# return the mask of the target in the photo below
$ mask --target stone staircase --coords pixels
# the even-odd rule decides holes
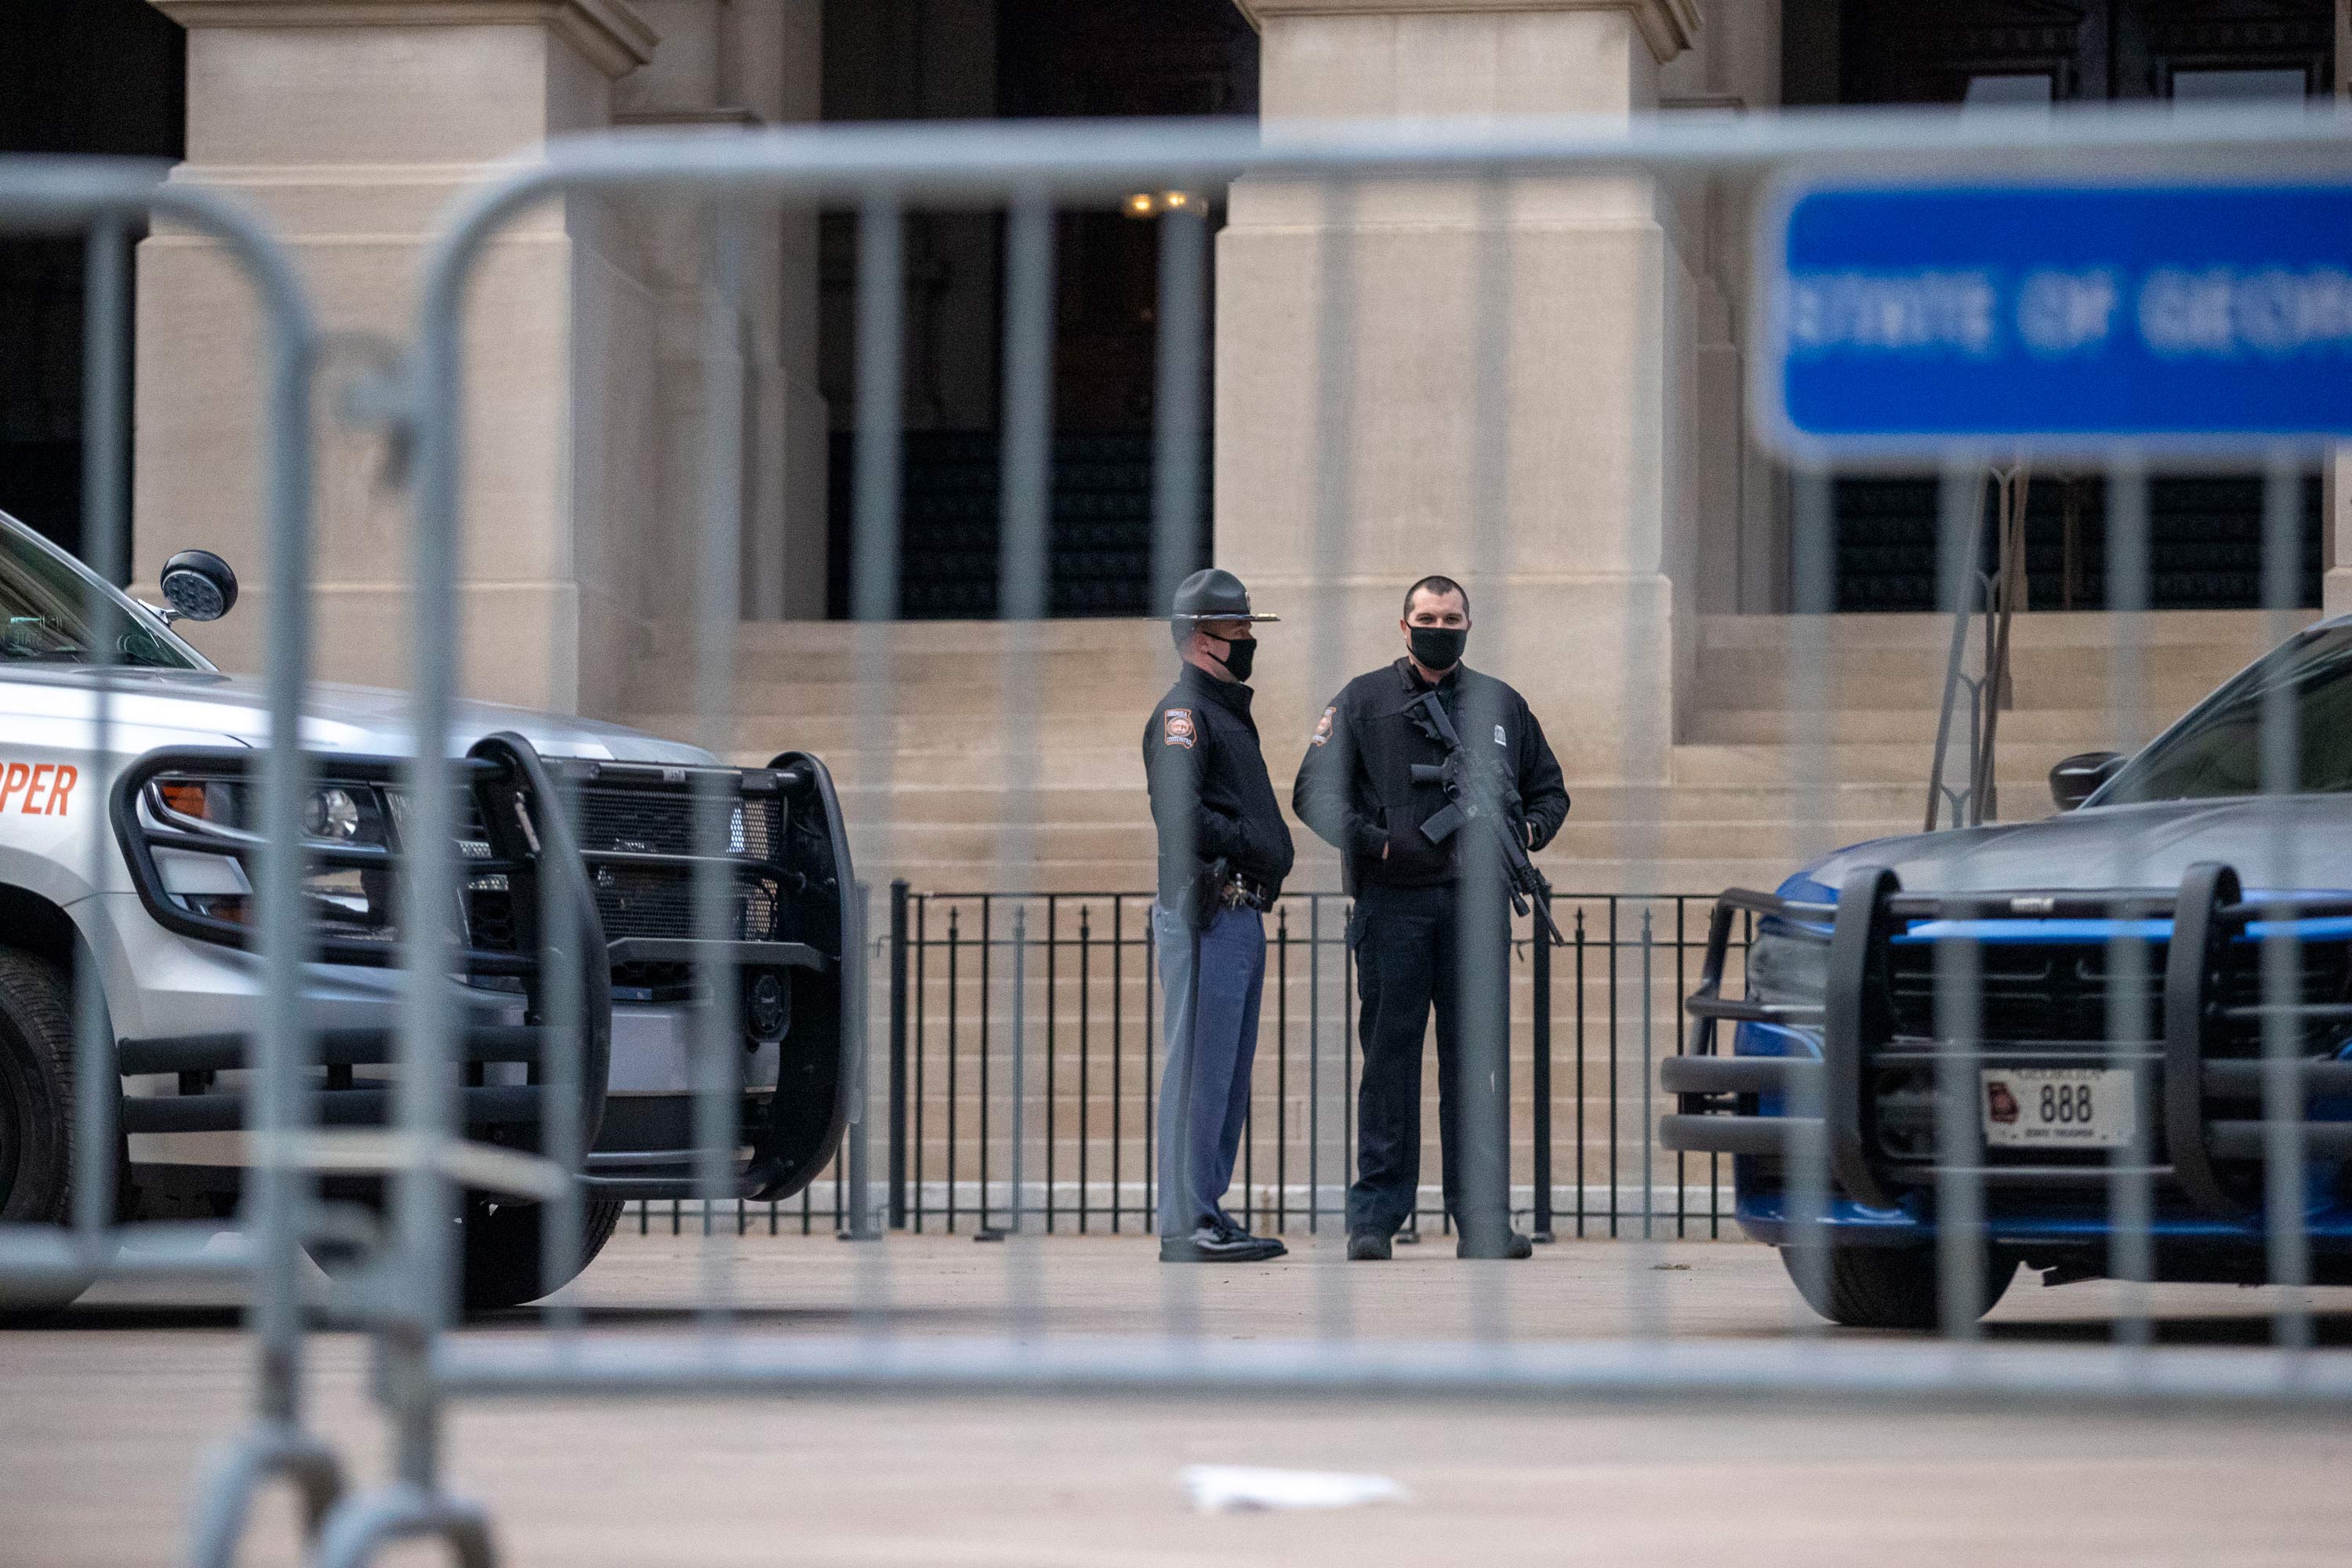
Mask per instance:
[[[992,622],[901,623],[885,630],[891,712],[884,719],[859,713],[858,645],[842,624],[747,623],[739,644],[734,755],[752,763],[785,748],[816,752],[835,770],[865,874],[935,889],[1127,890],[1150,885],[1152,838],[1138,749],[1142,720],[1172,670],[1164,626],[1150,620],[1066,620],[1018,626]],[[1701,620],[1693,705],[1685,712],[1667,786],[1570,779],[1574,813],[1541,863],[1561,890],[1710,892],[1732,883],[1770,886],[1808,854],[1920,826],[1950,624],[1939,616],[1844,615],[1827,625],[1828,710],[1805,723],[1790,693],[1801,628],[1793,617],[1711,616]],[[2104,613],[2027,613],[2015,621],[2012,640],[2015,708],[2001,716],[1999,799],[2011,819],[2047,814],[2046,771],[2063,756],[2148,736],[2263,648],[2263,617],[2243,612],[2181,611],[2144,616],[2143,704],[2116,720],[2105,706],[2117,624]],[[628,721],[660,733],[691,737],[696,722],[660,694],[688,689],[686,652],[661,647],[644,668]],[[1286,793],[1297,742],[1269,703],[1260,713],[1278,791]],[[1336,888],[1337,860],[1301,828],[1298,889]],[[1031,826],[1018,836],[1006,830],[1008,805],[1025,795]],[[1039,748],[1034,775],[1024,778],[1024,751]],[[1016,658],[1027,676],[1007,688]]]

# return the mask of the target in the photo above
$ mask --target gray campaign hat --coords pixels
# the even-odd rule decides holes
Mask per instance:
[[[1211,567],[1193,573],[1180,585],[1174,596],[1171,620],[1177,623],[1226,620],[1278,621],[1278,616],[1253,613],[1247,590],[1238,577],[1226,570]]]

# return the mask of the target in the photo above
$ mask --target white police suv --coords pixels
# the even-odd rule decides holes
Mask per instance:
[[[752,1201],[790,1195],[828,1162],[843,1127],[843,941],[854,884],[835,791],[817,758],[785,752],[762,769],[723,768],[703,751],[611,725],[490,705],[460,704],[459,900],[449,911],[462,989],[460,1105],[468,1138],[531,1151],[542,1120],[541,1056],[551,1019],[571,1015],[584,1025],[585,1267],[629,1200],[693,1194],[688,1018],[700,1003],[723,994],[740,1029],[741,1103],[735,1190]],[[138,605],[14,519],[0,512],[0,1221],[63,1223],[70,1211],[77,1097],[118,1095],[121,1212],[231,1211],[238,1194],[248,1107],[244,1074],[262,992],[252,912],[253,812],[268,715],[258,682],[221,674],[167,624],[227,614],[236,598],[234,574],[208,552],[183,552],[163,574],[169,611]],[[393,692],[321,684],[310,692],[302,737],[316,781],[306,808],[306,903],[315,955],[305,994],[318,1120],[330,1127],[382,1124],[391,1098],[405,800],[398,779],[404,699]],[[472,1308],[519,1304],[562,1283],[541,1276],[541,1207],[488,1193],[469,1195],[464,1215],[464,1293]],[[79,1084],[73,1070],[76,982],[85,973],[98,979],[120,1081]],[[538,929],[545,909],[570,909],[586,937],[575,1008],[556,1006]],[[696,941],[691,888],[696,866],[718,858],[733,879],[728,941]],[[381,1177],[332,1177],[329,1195],[377,1202]],[[723,814],[696,807],[714,778],[730,804]],[[110,688],[100,731],[100,678]]]

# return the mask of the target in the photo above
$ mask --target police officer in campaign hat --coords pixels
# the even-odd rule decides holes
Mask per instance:
[[[1560,769],[1528,703],[1510,687],[1462,663],[1471,623],[1466,592],[1452,579],[1430,575],[1407,591],[1402,621],[1403,657],[1350,682],[1321,714],[1297,775],[1292,803],[1298,816],[1342,853],[1346,889],[1356,898],[1348,937],[1357,955],[1361,1065],[1357,1177],[1346,1200],[1350,1259],[1388,1259],[1393,1237],[1413,1213],[1420,1177],[1423,1039],[1435,1008],[1444,1194],[1462,1257],[1527,1258],[1530,1241],[1509,1226],[1507,1162],[1508,903],[1497,839],[1463,821],[1440,778],[1449,757],[1444,731],[1479,755],[1456,761],[1487,768],[1518,797],[1510,830],[1532,852],[1555,836],[1570,807]],[[1421,700],[1432,691],[1451,722],[1441,727]]]
[[[1158,1118],[1159,1232],[1163,1262],[1254,1261],[1282,1256],[1282,1242],[1250,1235],[1223,1210],[1247,1109],[1265,960],[1262,911],[1270,908],[1293,864],[1293,845],[1270,783],[1251,710],[1254,624],[1279,618],[1253,612],[1246,590],[1234,574],[1212,567],[1188,576],[1175,595],[1170,624],[1182,668],[1147,724],[1141,742],[1159,847],[1158,890],[1152,919],[1164,993],[1165,1066]]]

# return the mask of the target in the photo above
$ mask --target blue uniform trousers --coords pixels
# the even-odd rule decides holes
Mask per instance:
[[[1165,1060],[1157,1120],[1159,1234],[1185,1236],[1200,1224],[1224,1216],[1221,1202],[1231,1182],[1249,1102],[1252,1068],[1266,958],[1262,917],[1256,910],[1220,906],[1207,930],[1195,932],[1180,918],[1155,903],[1152,918],[1162,985]]]

